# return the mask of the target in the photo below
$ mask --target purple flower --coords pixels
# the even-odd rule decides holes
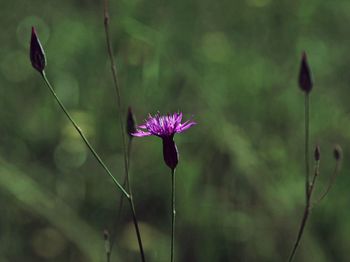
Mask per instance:
[[[154,116],[149,115],[148,119],[146,120],[145,124],[139,126],[136,130],[137,131],[131,135],[138,137],[142,137],[149,136],[153,135],[162,138],[163,144],[163,157],[166,164],[173,170],[176,168],[178,161],[178,153],[176,145],[173,138],[176,133],[180,133],[186,130],[192,126],[196,124],[196,123],[190,120],[189,120],[181,124],[182,118],[182,113],[175,113],[171,115],[161,116],[159,113]]]
[[[182,113],[175,113],[172,115],[161,116],[159,113],[154,116],[149,115],[148,119],[146,120],[145,124],[138,126],[137,132],[133,133],[132,136],[142,137],[154,135],[162,138],[174,136],[174,134],[183,132],[187,129],[196,124],[194,121],[189,120],[181,124],[182,117]]]

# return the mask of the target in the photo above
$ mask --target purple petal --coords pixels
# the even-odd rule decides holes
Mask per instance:
[[[152,134],[153,133],[143,131],[141,130],[137,130],[137,131],[136,133],[132,133],[131,135],[137,137],[142,137],[151,136]]]
[[[187,121],[181,125],[176,131],[178,132],[176,133],[182,132],[186,130],[192,126],[197,124],[195,123],[197,122],[190,121],[192,122]]]
[[[176,125],[182,124],[181,123],[182,117],[182,113],[177,114],[177,117],[175,119]]]

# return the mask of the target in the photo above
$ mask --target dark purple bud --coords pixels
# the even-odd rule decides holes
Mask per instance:
[[[315,147],[314,156],[315,161],[319,161],[320,159],[320,148],[318,145]]]
[[[163,156],[164,160],[168,167],[172,169],[173,170],[175,169],[178,163],[178,151],[175,143],[173,139],[173,136],[166,136],[162,138],[163,142]]]
[[[133,138],[132,134],[137,132],[136,127],[136,123],[134,115],[130,106],[128,109],[127,117],[127,121],[126,126],[128,136],[129,134],[130,139]]]
[[[341,149],[340,145],[336,145],[334,148],[333,152],[334,156],[334,157],[338,162],[342,157],[342,147]]]
[[[300,67],[299,78],[299,86],[302,90],[308,94],[312,89],[313,85],[311,76],[311,72],[308,64],[307,57],[306,53],[304,51],[302,54],[302,58]]]
[[[42,73],[46,65],[46,59],[44,51],[37,35],[36,31],[34,27],[32,27],[31,39],[30,46],[30,59],[33,67],[41,73]]]

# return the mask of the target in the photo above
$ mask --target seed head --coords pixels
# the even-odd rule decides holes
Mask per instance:
[[[34,27],[32,27],[31,39],[30,46],[30,58],[32,65],[35,69],[41,73],[42,73],[46,65],[46,59],[45,54],[39,39],[37,35],[36,31]]]
[[[309,67],[307,59],[307,56],[305,52],[303,52],[300,66],[299,77],[299,87],[307,94],[311,92],[313,85],[310,68]]]

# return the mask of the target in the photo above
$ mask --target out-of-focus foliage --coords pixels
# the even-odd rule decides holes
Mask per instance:
[[[188,119],[193,115],[198,125],[175,137],[180,153],[180,160],[177,171],[177,208],[176,261],[286,261],[296,236],[303,209],[304,197],[303,128],[304,122],[303,95],[296,85],[301,51],[307,52],[315,84],[311,94],[311,145],[319,144],[321,148],[321,172],[314,196],[321,194],[333,169],[332,148],[335,142],[342,145],[345,157],[341,173],[332,191],[319,205],[315,205],[295,261],[348,261],[350,234],[349,186],[347,151],[350,144],[349,63],[350,40],[348,26],[350,19],[350,1],[317,1],[237,0],[233,1],[187,0],[167,1],[147,0],[121,0],[110,2],[112,40],[118,65],[124,107],[123,120],[128,105],[132,106],[140,123],[149,113],[183,111]],[[28,51],[31,25],[36,26],[48,59],[47,74],[58,94],[118,179],[123,179],[123,159],[117,108],[107,55],[103,24],[103,1],[82,0],[68,1],[11,0],[1,2],[0,81],[1,102],[0,121],[0,261],[105,261],[102,230],[117,228],[112,261],[138,261],[137,244],[128,205],[124,208],[121,220],[117,221],[117,208],[120,194],[89,152],[52,98],[37,72],[31,68]],[[170,207],[171,175],[162,158],[161,143],[157,138],[133,139],[131,167],[135,203],[148,261],[167,261],[169,256],[171,224]]]

